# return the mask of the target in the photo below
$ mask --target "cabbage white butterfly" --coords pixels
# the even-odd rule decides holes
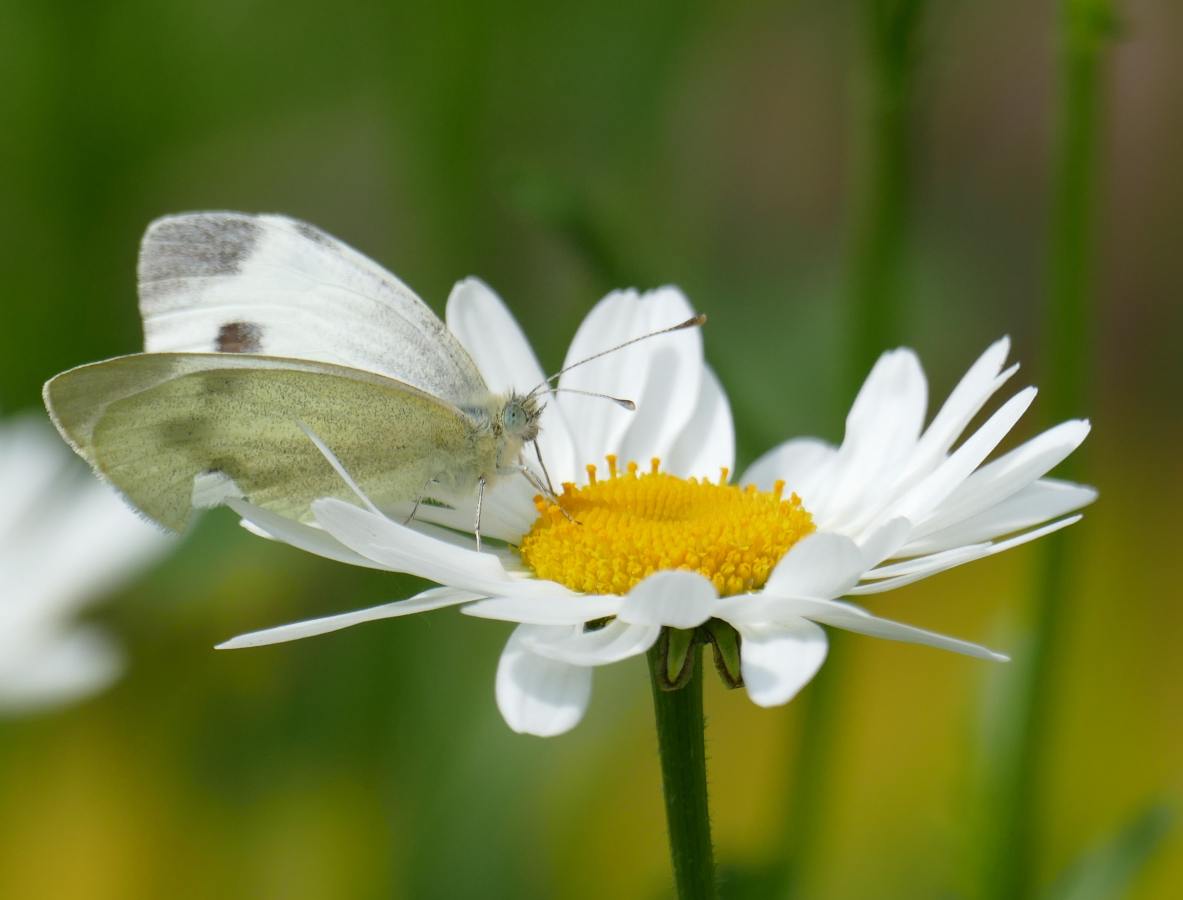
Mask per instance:
[[[308,518],[311,502],[321,496],[348,496],[348,489],[318,445],[328,448],[375,502],[386,504],[430,498],[451,504],[477,493],[475,530],[479,547],[480,504],[486,485],[505,474],[522,472],[544,493],[548,487],[521,462],[522,448],[538,436],[541,400],[556,374],[528,393],[493,394],[468,354],[440,319],[401,281],[363,255],[311,225],[282,216],[213,212],[168,216],[151,223],[141,244],[138,272],[146,351],[74,368],[49,379],[42,393],[50,416],[66,441],[145,515],[172,530],[183,530],[195,510],[233,495],[292,518]],[[622,344],[705,322],[702,316]]]

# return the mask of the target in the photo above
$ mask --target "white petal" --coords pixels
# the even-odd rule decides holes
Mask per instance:
[[[330,498],[315,501],[312,506],[317,522],[335,538],[356,552],[394,571],[405,572],[439,583],[487,595],[503,593],[511,579],[495,556],[457,547],[421,534],[413,529],[339,500]],[[527,594],[531,588],[523,586],[521,590]]]
[[[927,383],[914,351],[902,348],[881,355],[859,393],[847,418],[845,437],[826,488],[818,492],[814,514],[820,528],[837,528],[844,518],[866,509],[869,496],[879,495],[888,489],[892,481],[891,474],[904,464],[916,446],[924,418],[927,399]]]
[[[806,510],[812,510],[815,492],[826,482],[837,459],[837,449],[824,441],[814,438],[797,438],[782,444],[765,453],[748,469],[737,483],[743,485],[754,484],[763,491],[770,491],[777,480],[784,480],[788,493],[797,492]]]
[[[709,619],[718,596],[713,584],[700,574],[686,571],[661,571],[648,577],[635,586],[623,600],[618,615],[620,620],[634,624],[658,626],[666,625],[684,629],[696,627]]]
[[[545,375],[529,343],[517,322],[498,296],[479,279],[469,278],[456,284],[448,300],[446,315],[447,324],[473,359],[491,391],[502,395],[513,391],[525,394],[543,383]],[[549,402],[542,415],[539,442],[547,468],[556,484],[576,479],[578,462],[570,430],[559,406]]]
[[[786,617],[794,615],[805,617],[815,622],[857,633],[893,640],[930,646],[979,658],[1005,662],[1009,658],[981,646],[875,616],[855,605],[838,601],[795,599],[785,602],[782,607],[782,615]]]
[[[957,547],[942,552],[910,558],[903,561],[876,567],[866,572],[863,578],[871,580],[888,579],[920,573],[929,574],[949,568],[962,562],[978,559],[991,546],[988,542]],[[857,587],[853,591],[860,591]]]
[[[1017,364],[999,374],[1010,350],[1010,337],[1004,337],[988,348],[961,379],[922,436],[910,462],[908,475],[923,474],[932,469],[945,455],[968,424],[990,398],[1018,369]]]
[[[765,588],[766,593],[789,597],[830,597],[841,596],[857,583],[866,568],[864,554],[853,540],[845,536],[828,532],[816,532],[802,539],[792,547],[771,573]]]
[[[764,707],[777,706],[788,702],[812,679],[824,661],[827,653],[827,640],[824,629],[804,618],[780,625],[748,625],[738,628],[742,638],[741,653],[741,666],[745,687],[753,702]]]
[[[98,600],[177,544],[176,536],[168,536],[133,513],[113,488],[81,471],[65,467],[47,495],[36,501],[16,533],[7,537],[0,548],[0,627],[16,605],[28,608],[37,619],[55,615],[63,618]],[[56,457],[66,452],[65,446],[51,446],[50,453]]]
[[[904,517],[896,517],[877,527],[864,537],[859,544],[863,557],[863,569],[869,569],[897,553],[910,537],[913,529],[912,523]]]
[[[522,473],[498,477],[486,493],[485,504],[482,510],[482,534],[486,534],[516,545],[530,529],[539,515],[533,499],[540,493]],[[523,448],[520,460],[545,484],[545,480],[534,447],[528,446]],[[562,481],[572,481],[574,476],[565,472],[566,466],[561,466],[552,471],[549,459],[544,448],[543,458],[556,492],[561,490]],[[505,524],[499,526],[499,535],[490,531],[486,532],[484,521],[486,510]],[[471,524],[465,530],[471,532]]]
[[[16,714],[66,703],[100,691],[110,685],[121,672],[123,664],[120,652],[104,633],[84,625],[63,633],[56,633],[18,648],[15,657],[7,654],[0,664],[0,713]]]
[[[911,448],[920,434],[927,401],[927,384],[918,358],[910,348],[900,348],[881,355],[860,390],[847,417],[844,444],[877,445],[876,455],[899,458],[904,448]]]
[[[357,566],[388,571],[388,567],[351,550],[323,529],[302,523],[249,503],[245,500],[230,498],[226,504],[238,514],[249,529],[269,538],[281,541],[301,550],[329,559]]]
[[[483,538],[493,538],[515,544],[529,529],[538,514],[532,503],[532,490],[524,477],[515,474],[498,478],[487,490],[481,518],[481,529]],[[475,487],[470,496],[452,499],[456,506],[450,507],[424,503],[415,511],[413,524],[430,523],[442,526],[454,533],[452,538],[461,537],[465,546],[475,548],[473,530],[475,520],[476,492]],[[382,510],[396,522],[405,522],[414,508],[413,502],[403,502]]]
[[[970,547],[956,549],[920,558],[900,565],[907,570],[895,577],[855,587],[849,593],[856,595],[879,593],[897,588],[935,574],[975,560],[998,554],[1064,528],[1079,521],[1082,517],[1077,514],[997,543],[980,544]],[[883,568],[869,573],[867,577],[874,577],[876,572],[883,573]],[[890,570],[896,566],[884,567]]]
[[[6,422],[0,428],[0,497],[4,498],[0,506],[0,546],[7,546],[19,532],[25,530],[29,521],[51,493],[53,487],[69,469],[69,456],[64,445],[43,420],[29,415],[22,415]]]
[[[695,412],[663,463],[663,469],[682,477],[717,478],[722,468],[734,471],[735,441],[734,424],[728,399],[717,376],[708,366],[704,366],[702,384]]]
[[[1036,392],[1035,388],[1029,387],[1018,393],[998,410],[969,438],[930,475],[922,481],[897,504],[892,504],[892,514],[903,515],[916,522],[922,521],[960,486],[998,445],[1033,402]]]
[[[333,632],[366,622],[398,617],[456,605],[478,599],[480,595],[445,587],[428,590],[413,597],[369,608],[284,625],[240,635],[215,646],[219,650],[247,648],[275,644]]]
[[[917,540],[911,540],[903,549],[907,555],[918,555],[976,543],[1019,531],[1076,510],[1093,502],[1097,497],[1097,491],[1091,487],[1052,479],[1041,479],[971,518]]]
[[[490,390],[498,394],[510,391],[526,392],[541,383],[545,376],[521,328],[499,297],[482,281],[473,276],[455,283],[447,302],[445,319],[449,328],[472,358]]]
[[[553,596],[519,596],[510,594],[488,598],[467,606],[462,610],[465,614],[480,618],[541,625],[574,625],[594,621],[615,615],[619,610],[623,598],[616,596],[579,595],[571,593],[563,594],[560,586],[554,584],[555,592]]]
[[[574,431],[581,461],[601,465],[604,455],[612,453],[644,463],[654,456],[665,458],[694,415],[703,376],[702,339],[698,329],[687,329],[647,340],[577,367],[562,377],[560,387],[597,392],[633,400],[638,408],[631,413],[608,401],[561,393],[556,397]],[[639,296],[633,291],[612,293],[598,304],[582,322],[567,353],[566,366],[640,336],[688,320],[694,312],[680,290],[667,287]]]
[[[627,623],[617,619],[598,629],[589,631],[580,626],[524,626],[518,631],[523,647],[536,655],[552,660],[579,666],[596,666],[614,663],[647,652],[657,639],[661,630],[660,625],[639,625]]]
[[[931,517],[918,525],[914,536],[919,537],[934,533],[976,515],[1010,497],[1040,478],[1077,448],[1087,435],[1090,427],[1088,421],[1074,420],[1055,426],[973,473],[936,509]]]
[[[590,700],[593,671],[588,667],[574,666],[537,656],[524,648],[519,632],[528,626],[519,626],[511,636],[500,658],[496,678],[496,697],[498,707],[509,727],[516,732],[544,736],[554,736],[570,730],[580,721]]]

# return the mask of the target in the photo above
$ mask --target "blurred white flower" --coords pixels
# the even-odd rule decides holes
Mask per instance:
[[[1080,517],[1058,518],[1096,499],[1093,489],[1042,477],[1083,441],[1089,427],[1084,421],[1066,422],[983,465],[1034,399],[1034,388],[1019,391],[953,450],[967,425],[1018,367],[1003,370],[1010,343],[1003,338],[982,354],[925,429],[926,382],[914,352],[903,348],[881,356],[855,401],[839,448],[815,439],[794,439],[765,454],[733,485],[734,434],[728,400],[703,358],[700,334],[684,331],[633,346],[565,374],[559,387],[634,398],[637,412],[576,394],[557,394],[543,413],[541,451],[553,479],[564,486],[558,505],[534,496],[524,478],[503,479],[486,499],[482,530],[506,545],[480,554],[460,531],[470,528],[471,511],[421,507],[418,522],[402,524],[406,510],[375,511],[328,498],[314,504],[317,527],[296,523],[236,500],[229,503],[256,529],[309,551],[354,564],[415,574],[443,585],[405,601],[248,634],[221,645],[225,648],[253,646],[320,634],[365,621],[460,604],[469,615],[518,623],[502,655],[496,679],[497,704],[511,729],[538,735],[560,734],[578,723],[590,700],[592,668],[648,651],[665,627],[689,630],[726,621],[739,633],[741,674],[750,697],[763,707],[786,703],[813,677],[827,654],[826,626],[993,659],[1006,658],[976,645],[887,620],[837,598],[882,592],[1021,544],[1070,524]],[[499,300],[482,284],[470,280],[458,285],[448,303],[447,320],[495,392],[540,383],[544,375],[522,332]],[[616,293],[599,303],[583,322],[567,354],[568,363],[693,314],[681,292],[668,288],[648,294]]]
[[[111,488],[91,478],[46,423],[31,416],[0,420],[0,705],[0,714],[15,714],[69,702],[107,687],[122,670],[121,652],[101,629],[75,621],[79,612],[120,585],[171,545],[173,541],[136,516]]]

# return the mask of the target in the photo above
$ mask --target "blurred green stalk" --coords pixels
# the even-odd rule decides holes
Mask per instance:
[[[924,0],[866,0],[861,5],[868,81],[861,111],[863,138],[857,173],[852,252],[848,286],[849,352],[843,378],[844,393],[852,399],[879,354],[897,342],[901,332],[903,276],[911,193],[913,83],[918,32],[924,9]],[[825,666],[797,703],[804,706],[800,741],[785,819],[786,878],[782,894],[786,897],[798,895],[810,885],[810,869],[815,863],[831,786],[827,776],[839,743],[837,735],[841,711],[841,689],[847,666],[845,637],[830,632],[830,650]]]
[[[1060,107],[1055,153],[1049,243],[1048,309],[1044,327],[1043,411],[1051,423],[1082,415],[1089,389],[1093,341],[1090,312],[1093,232],[1096,208],[1096,169],[1101,106],[1100,67],[1115,21],[1110,0],[1062,0],[1060,24]],[[1054,697],[1054,678],[1066,635],[1063,604],[1078,565],[1074,545],[1057,535],[1049,540],[1040,562],[1031,619],[1029,644],[1005,707],[1013,718],[1011,745],[993,748],[1001,765],[995,793],[1000,803],[986,843],[986,897],[1022,900],[1036,895],[1040,849],[1041,802]],[[1079,479],[1082,458],[1079,451],[1060,467],[1061,475]]]
[[[656,643],[648,654],[663,783],[671,856],[679,900],[714,900],[717,896],[708,804],[702,686],[701,647],[696,644],[690,651],[692,673],[688,682],[678,690],[663,689],[665,657]]]

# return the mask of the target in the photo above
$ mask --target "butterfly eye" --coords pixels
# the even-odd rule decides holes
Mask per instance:
[[[524,409],[518,404],[512,404],[506,407],[503,416],[503,420],[506,427],[512,429],[518,429],[524,426],[526,421],[526,415]]]

